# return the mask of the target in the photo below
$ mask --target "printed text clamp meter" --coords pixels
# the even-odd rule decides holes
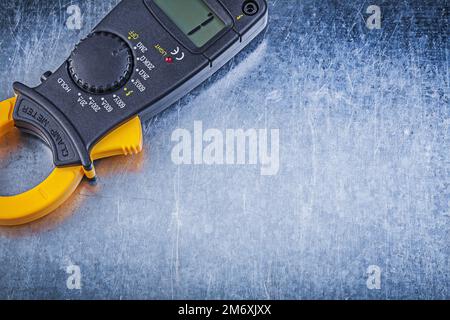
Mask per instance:
[[[133,154],[140,152],[142,148],[142,133],[141,122],[159,113],[209,77],[242,49],[266,27],[268,17],[266,0],[124,0],[97,26],[89,36],[78,44],[67,61],[53,73],[48,72],[42,76],[42,82],[37,88],[30,88],[20,83],[13,83],[16,97],[0,103],[0,136],[14,126],[40,137],[52,150],[55,169],[45,181],[30,191],[12,197],[0,197],[0,225],[19,225],[38,219],[59,207],[74,191],[84,175],[90,179],[95,179],[94,160],[111,156]]]

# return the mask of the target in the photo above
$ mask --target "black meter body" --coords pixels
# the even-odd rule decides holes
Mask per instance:
[[[13,115],[16,126],[39,136],[52,148],[55,165],[61,167],[80,164],[87,168],[93,165],[89,152],[97,142],[110,132],[137,115],[144,121],[162,111],[209,77],[235,55],[263,30],[267,24],[268,15],[266,0],[124,0],[105,17],[84,40],[77,45],[68,60],[53,73],[45,74],[40,85],[32,89],[20,83],[14,83],[17,100]],[[245,10],[251,4],[251,11]]]

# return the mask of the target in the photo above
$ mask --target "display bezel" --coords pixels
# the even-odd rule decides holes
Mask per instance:
[[[144,2],[155,18],[164,28],[169,33],[179,42],[192,53],[199,54],[204,52],[212,45],[223,36],[233,29],[234,22],[227,10],[216,0],[202,0],[218,18],[222,20],[225,25],[224,29],[219,32],[211,39],[201,47],[197,47],[192,41],[153,0],[144,0]]]

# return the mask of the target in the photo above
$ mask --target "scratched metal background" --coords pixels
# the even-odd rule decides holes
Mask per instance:
[[[145,152],[138,157],[107,160],[98,164],[99,184],[95,187],[84,182],[69,202],[51,216],[25,227],[0,229],[0,299],[55,298],[71,299],[86,298],[229,299],[242,298],[270,299],[329,298],[397,298],[450,299],[450,207],[449,4],[446,0],[398,1],[299,1],[270,1],[270,25],[264,35],[199,88],[145,126]],[[34,86],[44,71],[55,69],[67,56],[80,37],[86,35],[99,19],[113,7],[117,0],[97,1],[5,0],[0,2],[0,99],[12,96],[11,84],[14,79]],[[256,166],[175,166],[171,160],[171,132],[178,127],[192,130],[194,120],[202,120],[205,128],[277,128],[281,130],[280,173],[272,177],[261,177]],[[9,195],[23,191],[41,181],[51,171],[51,154],[38,140],[12,133],[0,142],[0,194]],[[370,31],[365,27],[366,9],[371,4],[380,5],[383,15],[382,29]],[[81,31],[70,31],[65,25],[67,17],[66,7],[78,3],[84,16]],[[79,264],[82,274],[82,289],[70,291],[66,286],[66,266]],[[369,265],[379,265],[382,270],[381,290],[372,290],[366,288],[366,270]]]

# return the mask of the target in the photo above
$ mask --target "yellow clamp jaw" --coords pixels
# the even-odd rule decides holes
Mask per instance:
[[[5,197],[0,196],[0,225],[7,226],[21,225],[39,219],[57,209],[61,204],[65,202],[76,189],[84,176],[90,179],[95,178],[95,169],[87,170],[81,166],[60,167],[56,167],[46,180],[31,190],[21,194],[13,196]],[[141,123],[139,117],[135,117],[111,132],[96,144],[91,152],[91,159],[95,160],[120,155],[136,154],[142,151],[143,140]],[[0,138],[14,127],[13,113],[16,99],[15,97],[0,103]]]

